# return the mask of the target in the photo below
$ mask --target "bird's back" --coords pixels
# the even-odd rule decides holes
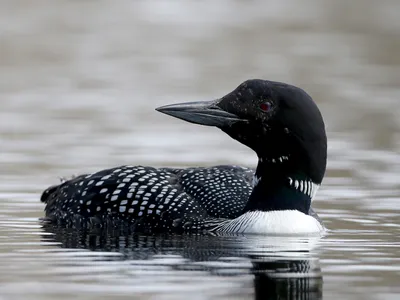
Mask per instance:
[[[122,166],[117,168],[107,169],[96,173],[79,176],[47,189],[42,196],[42,201],[46,203],[46,218],[49,222],[70,227],[104,227],[108,225],[114,227],[118,225],[144,229],[149,228],[153,231],[180,231],[185,224],[189,231],[192,223],[199,227],[203,220],[210,218],[234,218],[240,215],[252,190],[251,180],[254,170],[235,166],[219,166],[208,168],[190,168],[186,169],[158,168],[135,166]]]

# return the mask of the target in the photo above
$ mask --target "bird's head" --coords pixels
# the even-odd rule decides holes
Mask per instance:
[[[325,173],[327,156],[327,140],[323,118],[317,106],[310,96],[303,90],[297,87],[283,83],[256,79],[244,81],[235,90],[219,99],[205,102],[192,102],[169,105],[157,108],[161,112],[193,123],[210,126],[216,126],[233,138],[246,145],[255,151],[261,161],[276,164],[282,164],[301,171],[315,183],[321,183]]]

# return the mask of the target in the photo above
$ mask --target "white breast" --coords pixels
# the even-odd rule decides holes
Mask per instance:
[[[280,211],[254,211],[248,212],[232,220],[226,221],[222,223],[213,230],[214,231],[229,233],[240,233],[263,234],[322,234],[325,230],[324,226],[314,218],[296,210],[284,210]]]

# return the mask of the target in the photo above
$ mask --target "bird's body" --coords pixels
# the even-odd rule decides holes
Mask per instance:
[[[54,225],[81,228],[95,227],[108,228],[128,228],[134,231],[155,232],[206,232],[283,234],[310,233],[321,233],[325,229],[311,207],[311,201],[322,179],[326,162],[326,139],[324,127],[321,134],[316,130],[322,141],[322,151],[314,135],[311,140],[316,149],[305,149],[322,156],[322,166],[316,164],[313,159],[298,161],[297,154],[302,159],[311,153],[299,147],[296,154],[293,147],[299,133],[294,129],[267,123],[277,112],[277,108],[270,117],[263,120],[264,115],[257,110],[252,114],[259,119],[253,124],[250,120],[249,109],[243,110],[248,116],[238,116],[234,103],[244,92],[257,93],[256,89],[261,87],[262,92],[269,88],[270,97],[263,97],[260,108],[264,111],[264,101],[274,96],[269,85],[275,83],[264,81],[249,81],[233,92],[235,97],[224,103],[227,96],[218,101],[218,107],[207,105],[203,107],[197,103],[189,105],[189,112],[184,105],[168,106],[159,110],[190,122],[219,127],[234,138],[247,145],[257,152],[260,159],[256,170],[235,166],[218,166],[206,168],[192,168],[182,169],[135,166],[122,166],[76,177],[44,191],[41,200],[46,203],[46,220]],[[262,142],[264,135],[276,144],[266,145]],[[278,107],[280,99],[272,104]],[[243,101],[238,101],[237,106],[243,105]]]
[[[52,216],[52,223],[75,227],[100,226],[108,224],[137,227],[147,231],[181,231],[178,220],[192,220],[198,222],[208,217],[215,218],[234,218],[240,215],[252,190],[251,181],[253,171],[249,169],[230,166],[217,166],[209,168],[190,168],[186,169],[158,168],[138,166],[122,166],[115,168],[103,170],[97,173],[81,175],[45,191],[41,199],[47,203],[46,214]],[[171,226],[167,220],[175,220],[175,226]]]

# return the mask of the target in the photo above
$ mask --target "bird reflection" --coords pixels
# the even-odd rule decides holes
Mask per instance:
[[[201,270],[209,274],[221,276],[237,276],[245,273],[254,275],[254,299],[322,299],[322,291],[323,281],[317,252],[312,250],[317,242],[318,238],[261,237],[257,236],[228,236],[180,235],[154,235],[126,234],[119,232],[85,231],[47,226],[42,228],[46,233],[42,238],[42,242],[57,242],[61,248],[83,249],[102,252],[117,252],[121,254],[117,256],[104,256],[104,261],[113,260],[151,260],[155,255],[159,257],[163,255],[177,255],[189,261],[171,266],[176,270],[190,270],[192,262],[210,262],[201,266]],[[233,259],[231,258],[245,259],[249,264],[233,268],[235,271],[228,273],[220,272],[222,264],[212,263]],[[194,268],[199,271],[199,264]]]
[[[311,270],[312,263],[307,260],[286,260],[281,259],[271,262],[253,262],[253,267],[252,272],[255,276],[254,281],[255,295],[255,299],[322,299],[322,284],[323,282],[320,268],[316,266],[314,270]]]

